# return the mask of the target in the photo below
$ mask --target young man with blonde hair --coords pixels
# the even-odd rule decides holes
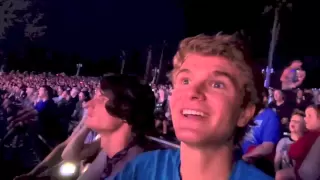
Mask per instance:
[[[245,46],[237,37],[219,34],[215,36],[200,35],[184,39],[180,44],[178,51],[174,58],[174,68],[171,75],[174,89],[173,88],[170,104],[173,124],[177,138],[182,142],[179,150],[161,150],[143,154],[130,163],[121,173],[110,179],[123,180],[135,179],[140,180],[177,180],[181,179],[186,180],[208,180],[212,179],[219,180],[224,180],[228,179],[237,180],[249,180],[254,179],[267,180],[271,178],[264,174],[253,166],[247,164],[241,160],[236,160],[233,155],[235,147],[243,137],[248,124],[252,119],[258,109],[256,105],[259,103],[258,92],[259,88],[254,81],[254,75],[249,63],[251,59]]]

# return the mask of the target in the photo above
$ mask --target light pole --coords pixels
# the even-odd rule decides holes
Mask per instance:
[[[162,47],[161,54],[159,62],[158,75],[158,77],[156,79],[156,83],[158,83],[159,79],[162,69],[163,60],[164,50],[166,45],[166,41],[163,41],[163,46]]]
[[[152,69],[153,74],[153,78],[151,83],[153,84],[156,83],[157,77],[158,79],[159,72],[159,68],[155,67],[156,68]]]
[[[126,55],[125,51],[122,50],[121,54],[122,53],[120,57],[122,62],[121,63],[121,68],[120,73],[123,74],[126,60]]]
[[[148,49],[147,61],[146,66],[144,77],[145,82],[148,82],[148,80],[150,68],[152,57],[152,46],[150,45]]]
[[[80,72],[80,68],[81,69],[83,65],[80,63],[78,64],[76,64],[77,70],[76,76],[79,76]]]
[[[273,19],[273,23],[271,33],[271,40],[269,45],[268,60],[268,65],[266,69],[266,73],[265,82],[264,84],[267,89],[270,85],[270,78],[272,73],[271,73],[273,62],[274,59],[273,59],[276,46],[278,41],[280,30],[280,12],[284,10],[284,9],[291,10],[292,10],[292,1],[290,0],[276,0],[271,2],[273,2],[273,3],[266,6],[262,14],[266,14],[270,12],[272,12],[274,17]]]

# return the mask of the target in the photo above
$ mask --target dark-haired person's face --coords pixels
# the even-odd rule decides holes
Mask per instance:
[[[303,91],[302,90],[298,90],[297,94],[297,98],[302,98],[303,96]]]
[[[71,93],[70,91],[70,95],[73,97],[76,97],[79,93],[77,89],[76,88],[72,88]]]
[[[68,95],[67,91],[63,91],[61,95],[62,98],[66,99]]]
[[[88,105],[88,114],[87,119],[85,123],[88,127],[100,133],[107,132],[113,132],[120,128],[123,123],[121,119],[111,116],[107,111],[104,105],[108,102],[108,98],[104,96],[100,95],[101,96],[95,96],[92,100],[88,102],[87,107]]]
[[[189,54],[179,70],[174,74],[173,83],[174,87],[171,98],[170,103],[174,128],[178,139],[187,144],[198,146],[212,144],[210,145],[225,143],[232,138],[236,126],[244,127],[252,117],[254,111],[254,107],[248,108],[244,111],[241,107],[243,96],[242,88],[244,85],[244,81],[240,72],[233,63],[223,57],[215,56],[203,56],[195,54]]]
[[[274,93],[274,99],[277,101],[282,101],[283,100],[283,96],[281,91],[279,90],[275,90]]]
[[[39,90],[38,96],[41,98],[43,98],[47,96],[47,94],[45,88],[41,87]]]

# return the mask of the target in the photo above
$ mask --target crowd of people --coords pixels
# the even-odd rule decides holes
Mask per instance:
[[[96,90],[100,91],[100,78],[92,77],[70,77],[63,74],[52,75],[51,73],[45,73],[39,74],[15,71],[8,73],[2,73],[0,80],[1,87],[2,115],[0,137],[2,148],[1,154],[3,159],[2,165],[8,166],[8,163],[14,167],[13,172],[5,171],[11,176],[34,169],[35,174],[43,168],[35,168],[45,157],[54,147],[61,147],[60,143],[66,144],[66,140],[70,140],[69,136],[74,132],[77,132],[84,123],[80,121],[85,118],[88,110],[88,103],[96,94]],[[157,86],[152,85],[152,89],[156,104],[154,111],[155,122],[157,122],[155,131],[152,135],[170,140],[171,141],[176,141],[175,137],[168,121],[169,120],[167,100],[169,89],[165,85]],[[51,161],[59,161],[61,158],[58,158]],[[92,131],[91,140],[95,135]],[[74,130],[77,125],[79,127]]]
[[[54,172],[65,162],[77,163],[79,171],[74,179],[90,180],[99,179],[125,180],[134,179],[138,180],[219,179],[244,180],[267,179],[288,180],[292,179],[315,180],[320,179],[320,158],[318,154],[320,146],[320,112],[318,91],[310,89],[299,89],[306,75],[301,66],[301,61],[293,61],[291,65],[285,69],[281,79],[282,89],[263,88],[263,75],[252,67],[253,61],[245,44],[237,36],[219,34],[212,36],[200,35],[184,39],[180,44],[177,52],[173,59],[174,68],[171,74],[172,85],[159,85],[149,84],[132,75],[108,74],[100,78],[90,77],[69,77],[63,74],[54,75],[50,74],[9,73],[0,75],[1,101],[1,137],[0,164],[4,179],[33,179],[57,176]],[[179,143],[181,148],[169,148],[161,144],[150,141],[149,136],[157,137]]]

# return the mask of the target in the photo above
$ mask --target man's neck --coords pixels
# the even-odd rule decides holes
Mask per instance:
[[[107,156],[110,158],[111,158],[119,152],[126,148],[132,139],[133,134],[129,131],[131,130],[122,129],[119,129],[118,131],[110,133],[101,133],[101,146],[104,152],[106,152]]]
[[[50,98],[47,97],[45,97],[40,99],[44,102],[48,100]]]
[[[209,147],[205,149],[196,148],[188,146],[181,142],[181,164],[180,168],[181,176],[183,180],[204,179],[211,179],[224,180],[229,178],[231,173],[233,164],[233,160],[232,147],[225,146],[219,147]]]
[[[278,100],[280,101],[276,101],[276,105],[279,106],[283,104],[284,102],[284,100]]]

